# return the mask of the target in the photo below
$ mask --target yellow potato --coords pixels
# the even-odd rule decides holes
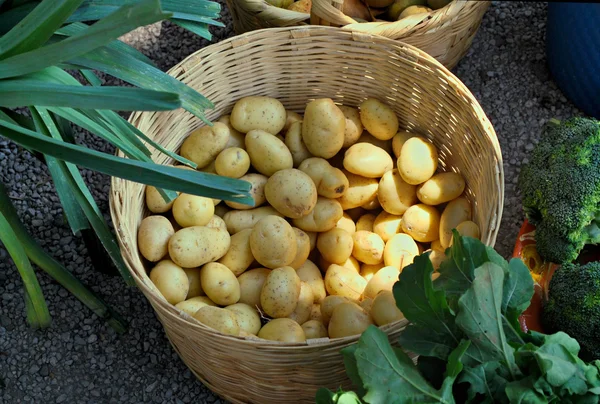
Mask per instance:
[[[320,310],[322,321],[325,326],[328,326],[331,316],[333,311],[339,304],[347,302],[356,302],[356,300],[352,300],[346,297],[342,296],[333,295],[329,295],[322,301],[320,306]]]
[[[200,274],[200,269],[196,268],[185,268],[184,271],[188,277],[189,287],[188,293],[186,299],[189,300],[190,298],[204,296],[206,295],[202,288]]]
[[[345,127],[343,148],[347,148],[351,146],[357,142],[361,135],[364,129],[362,123],[360,119],[360,114],[357,108],[346,106],[339,106],[345,117]]]
[[[404,214],[402,218],[402,227],[403,231],[412,237],[415,241],[422,242],[431,242],[439,239],[440,219],[440,213],[435,207],[423,204],[417,204],[410,207]]]
[[[341,197],[345,193],[349,186],[349,181],[341,170],[330,165],[328,161],[322,158],[315,157],[311,157],[301,162],[298,168],[312,178],[317,190],[318,195],[324,197],[333,199]]]
[[[139,250],[143,257],[152,262],[157,262],[167,255],[168,251],[168,241],[175,232],[173,226],[169,220],[163,216],[159,215],[154,215],[143,218],[137,233]]]
[[[230,118],[230,122],[233,127],[240,132],[247,133],[253,130],[261,130],[274,135],[278,134],[284,127],[286,122],[286,110],[282,103],[275,98],[263,96],[249,96],[240,99],[234,105]]]
[[[384,255],[384,260],[385,266],[393,266],[399,269],[402,269],[413,262],[415,256],[419,255],[419,248],[416,242],[408,234],[400,233],[395,235],[385,244]]]
[[[412,15],[422,14],[426,14],[432,11],[432,9],[428,7],[421,5],[412,5],[403,10],[398,17],[398,21],[399,20]]]
[[[215,228],[220,228],[226,231],[227,231],[227,227],[226,224],[223,219],[215,214],[211,219],[206,225],[206,227]]]
[[[398,280],[400,274],[400,270],[396,267],[392,266],[385,266],[378,271],[368,282],[363,293],[364,298],[365,297],[374,299],[378,294],[379,292],[384,290],[391,291],[393,286]]]
[[[201,169],[210,165],[221,151],[227,146],[230,136],[229,128],[225,124],[218,122],[214,122],[212,126],[204,126],[193,131],[184,141],[180,150],[180,155],[185,158],[197,164],[197,168]]]
[[[321,322],[323,322],[323,318],[321,312],[321,307],[320,303],[314,303],[311,311],[310,320],[315,320]]]
[[[239,282],[234,274],[224,265],[216,262],[212,262],[204,265],[200,270],[201,282],[203,289],[208,297],[217,304],[224,306],[233,304],[238,302],[241,294]]]
[[[152,186],[145,186],[145,197],[146,205],[151,213],[165,213],[171,210],[174,200],[169,202],[165,202],[164,198],[160,194],[156,188]]]
[[[225,124],[229,128],[230,134],[229,140],[226,146],[226,148],[234,147],[245,148],[245,135],[235,129],[231,126],[230,119],[230,115],[225,115],[221,117],[216,121]]]
[[[439,269],[440,265],[446,258],[445,253],[441,251],[437,250],[429,249],[431,250],[427,250],[424,252],[429,252],[429,258],[435,271]]]
[[[302,138],[305,145],[312,155],[327,159],[332,157],[342,149],[345,137],[345,131],[346,119],[343,113],[337,105],[330,98],[323,98],[311,101],[306,105],[302,127]]]
[[[279,170],[289,168],[293,168],[293,159],[291,153],[283,141],[267,132],[260,130],[252,130],[246,134],[245,140],[246,150],[248,152],[252,166],[260,173],[269,177]]]
[[[262,325],[260,317],[257,310],[253,307],[244,303],[237,303],[225,307],[225,309],[234,312],[236,317],[236,320],[239,326],[240,330],[250,334],[254,334],[258,333]]]
[[[269,178],[265,187],[265,195],[268,203],[285,216],[293,219],[297,219],[306,216],[314,209],[317,202],[317,189],[311,177],[297,169],[291,168],[281,170],[275,173]]]
[[[374,178],[368,178],[357,175],[344,170],[342,171],[348,180],[349,185],[345,193],[338,199],[344,211],[345,210],[352,209],[363,205],[371,201],[377,197],[377,194],[379,181]]]
[[[243,148],[235,147],[227,148],[220,152],[215,161],[215,170],[218,175],[233,178],[239,178],[246,174],[250,167],[250,158],[247,152]]]
[[[362,300],[358,303],[360,307],[368,313],[370,313],[371,307],[372,309],[373,299],[371,298],[363,298],[363,300]]]
[[[211,220],[214,214],[214,204],[211,199],[194,195],[182,193],[175,200],[172,209],[173,217],[181,227],[204,226]]]
[[[366,286],[367,282],[357,271],[335,264],[329,266],[325,275],[325,285],[326,289],[329,294],[347,297],[354,300],[359,299]]]
[[[472,221],[468,220],[470,221],[465,221],[460,223],[456,228],[456,229],[459,233],[462,236],[466,236],[478,239],[480,238],[480,231],[478,225]]]
[[[292,156],[293,162],[293,166],[298,167],[305,160],[313,156],[312,155],[304,143],[302,139],[302,121],[297,121],[292,123],[290,127],[286,133],[284,142],[290,151]]]
[[[328,326],[328,333],[330,338],[341,338],[360,334],[367,329],[367,327],[373,324],[370,315],[362,308],[357,303],[347,302],[338,305],[333,311]]]
[[[377,196],[383,209],[387,212],[394,215],[403,215],[408,208],[418,202],[416,194],[416,186],[406,183],[399,173],[398,169],[394,169],[387,172],[383,175],[378,184]]]
[[[396,113],[386,104],[374,98],[369,98],[360,104],[360,115],[361,121],[365,129],[373,136],[378,139],[383,140],[392,139],[394,135],[398,132],[399,123]]]
[[[381,148],[391,155],[393,152],[392,143],[392,139],[384,140],[379,139],[373,136],[367,131],[363,131],[360,138],[359,138],[358,142],[366,142],[374,145]]]
[[[431,241],[430,248],[433,250],[437,250],[443,253],[445,252],[445,248],[441,245],[441,243],[439,239],[432,242]]]
[[[203,306],[192,316],[197,320],[205,325],[218,331],[224,334],[239,336],[240,328],[237,321],[236,315],[233,311],[218,307],[212,306]]]
[[[183,269],[170,260],[166,259],[157,263],[150,272],[149,278],[153,283],[162,295],[169,303],[174,305],[185,300],[189,290],[189,282],[186,274]]]
[[[299,114],[293,111],[287,110],[286,111],[286,122],[282,130],[283,132],[287,132],[289,130],[293,123],[300,121],[304,120],[303,119],[302,115]]]
[[[316,205],[313,210],[305,216],[297,219],[293,219],[292,222],[295,226],[305,231],[322,232],[327,231],[335,227],[336,223],[343,215],[343,210],[337,199],[330,199],[318,196]]]
[[[288,266],[273,269],[268,275],[261,290],[260,299],[262,310],[268,315],[273,318],[289,317],[294,311],[299,300],[301,289],[301,281],[294,269]]]
[[[307,233],[295,227],[293,227],[296,237],[297,250],[296,255],[293,261],[288,265],[297,270],[305,263],[308,258],[310,254],[310,241],[309,237]]]
[[[358,260],[364,263],[373,265],[380,263],[383,259],[385,244],[380,236],[372,232],[364,230],[360,230],[353,234],[354,246],[352,255]]]
[[[328,338],[328,333],[327,329],[321,321],[315,320],[310,320],[302,324],[303,329],[307,340],[309,339]]]
[[[328,262],[341,265],[351,256],[353,248],[353,242],[352,235],[343,229],[338,228],[334,228],[326,232],[320,233],[317,240],[317,248],[321,254],[322,257]]]
[[[398,170],[403,180],[407,183],[413,185],[417,185],[425,182],[431,178],[437,170],[438,164],[438,152],[435,146],[430,142],[420,137],[414,137],[407,140],[402,147],[400,156],[397,161]]]
[[[257,308],[261,309],[260,296],[263,285],[267,278],[271,270],[266,268],[255,268],[245,272],[238,277],[238,281],[240,286],[240,296],[239,303],[244,303]]]
[[[300,325],[292,319],[286,318],[278,318],[270,321],[262,327],[257,336],[263,339],[281,342],[292,343],[298,343],[307,341],[304,332],[304,331]]]
[[[307,283],[311,287],[313,295],[314,303],[320,303],[324,299],[326,295],[326,291],[324,282],[323,277],[318,267],[310,260],[306,260],[303,265],[296,269],[296,272],[301,282]]]
[[[226,201],[225,202],[226,205],[233,209],[242,210],[247,210],[257,208],[266,203],[265,191],[265,187],[268,180],[268,177],[262,174],[256,173],[248,173],[239,178],[240,180],[249,182],[251,184],[251,188],[249,192],[254,201],[254,205],[248,205],[236,202]]]
[[[223,218],[227,226],[227,230],[232,235],[244,229],[252,229],[258,221],[265,217],[273,215],[280,216],[284,216],[271,206],[263,206],[246,210],[232,210],[226,213]]]
[[[351,269],[357,272],[358,274],[360,271],[360,263],[352,256],[350,256],[345,262],[340,265],[342,266]],[[319,257],[319,266],[323,272],[326,272],[327,270],[332,264],[321,257]]]
[[[302,324],[309,320],[312,309],[314,298],[313,292],[311,286],[307,283],[301,281],[301,288],[297,304],[293,312],[288,317],[292,319],[298,323],[298,324]]]
[[[250,247],[250,236],[252,232],[252,229],[245,229],[231,236],[230,248],[225,255],[217,261],[225,266],[236,276],[240,276],[243,272],[247,270],[254,261],[254,257]]]
[[[430,179],[417,187],[417,198],[423,203],[429,205],[439,205],[457,198],[462,194],[466,186],[465,181],[460,174],[453,172],[445,172],[433,175]]]
[[[394,164],[392,158],[386,151],[381,148],[366,142],[361,143],[356,143],[346,150],[343,162],[344,168],[348,171],[354,174],[369,178],[380,178],[386,172],[392,170]]]
[[[369,213],[361,216],[356,223],[356,231],[363,231],[374,232],[374,223],[376,219],[377,216],[373,214]]]
[[[459,197],[449,202],[444,209],[441,215],[439,233],[439,239],[440,243],[443,248],[448,248],[452,240],[452,229],[456,228],[461,223],[471,219],[472,211],[471,204],[466,197]]]
[[[370,314],[374,322],[379,326],[385,325],[404,319],[404,316],[397,306],[392,292],[388,291],[383,291],[374,298],[371,308]]]
[[[183,311],[192,316],[201,308],[205,306],[215,306],[217,305],[208,298],[209,297],[203,296],[196,296],[188,299],[176,304],[175,307]]]
[[[318,235],[318,233],[314,231],[303,231],[308,235],[309,239],[310,247],[310,251],[313,251],[316,247],[316,243]]]
[[[362,264],[360,267],[360,275],[368,281],[370,281],[375,274],[381,269],[385,266],[384,262],[379,262],[381,263],[371,265],[369,264]]]
[[[354,222],[350,216],[345,212],[338,222],[336,224],[336,228],[338,228],[346,230],[349,234],[353,234],[356,230],[356,226]]]
[[[364,209],[370,211],[378,210],[381,209],[381,205],[378,199],[379,198],[374,198],[374,199],[361,206]]]
[[[418,136],[406,130],[401,130],[392,138],[392,149],[395,157],[398,158],[400,155],[402,147],[407,140],[413,137]]]
[[[402,216],[396,215],[391,214],[383,210],[376,218],[373,224],[373,229],[372,231],[380,236],[385,243],[393,236],[398,233],[402,232]]]
[[[282,218],[278,216],[270,215],[259,220],[253,228],[250,237],[250,247],[253,255],[257,262],[263,266],[272,269],[287,266],[294,261],[297,251],[296,233],[290,224]]]
[[[227,252],[230,246],[230,236],[228,232],[220,228],[212,228],[204,226],[191,226],[178,231],[169,239],[169,254],[174,263],[184,268],[194,268],[219,259]]]

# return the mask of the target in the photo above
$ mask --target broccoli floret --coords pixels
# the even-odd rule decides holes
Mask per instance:
[[[537,249],[542,258],[558,264],[573,262],[586,244],[599,244],[600,237],[600,121],[576,117],[561,122],[552,121],[545,127],[540,141],[533,150],[530,162],[522,168],[518,181],[518,186],[521,193],[523,206],[526,217],[536,227],[535,236]]]
[[[554,333],[562,330],[578,341],[581,347],[580,356],[587,361],[600,359],[600,262],[595,261],[583,265],[570,263],[563,265],[555,270],[548,287],[548,299],[544,304],[541,319],[546,332]]]

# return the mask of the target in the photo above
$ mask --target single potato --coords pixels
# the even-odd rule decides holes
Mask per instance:
[[[432,11],[432,9],[428,7],[421,5],[414,5],[408,7],[401,12],[398,18],[398,20],[413,15],[422,14],[426,14]]]
[[[337,222],[343,215],[343,210],[337,199],[330,199],[318,196],[316,205],[313,210],[305,216],[297,219],[293,219],[292,222],[294,225],[302,230],[309,232],[324,232],[334,228]]]
[[[281,170],[275,173],[269,178],[265,187],[265,195],[268,203],[285,216],[293,219],[297,219],[306,216],[314,209],[317,202],[317,190],[315,184],[309,175],[298,169],[291,168]]]
[[[224,334],[238,336],[240,332],[240,329],[235,312],[218,307],[212,306],[203,306],[192,316],[197,320],[205,325],[218,331]]]
[[[310,320],[302,324],[302,328],[304,331],[307,340],[309,339],[328,338],[328,330],[321,321],[315,320]]]
[[[371,307],[372,309],[373,299],[371,298],[363,298],[358,304],[365,312],[370,313]]]
[[[183,311],[192,316],[201,308],[205,306],[215,306],[217,305],[208,298],[209,297],[203,296],[196,296],[188,299],[176,304],[175,307]]]
[[[224,308],[235,313],[237,323],[238,323],[240,330],[245,332],[249,334],[257,334],[262,326],[260,317],[257,310],[253,307],[244,303],[235,303]]]
[[[263,285],[271,271],[269,268],[255,268],[245,272],[238,277],[238,281],[240,286],[240,296],[239,303],[244,303],[256,308],[262,309],[260,301],[260,296]]]
[[[268,180],[268,177],[262,174],[256,173],[248,173],[239,178],[240,180],[249,182],[251,184],[251,188],[249,192],[254,201],[254,205],[247,205],[237,202],[225,201],[225,204],[229,207],[233,209],[242,210],[247,210],[257,208],[266,203],[265,191],[265,187]]]
[[[278,318],[270,321],[262,327],[257,336],[263,339],[281,342],[292,343],[306,342],[306,337],[302,328],[298,323],[291,319],[287,318]]]
[[[228,128],[230,132],[230,136],[226,148],[236,147],[241,148],[245,148],[245,134],[241,133],[231,126],[230,115],[223,115],[216,121],[225,124]]]
[[[376,218],[373,224],[373,229],[372,231],[380,236],[385,243],[392,237],[396,234],[402,232],[402,216],[398,215],[394,215],[389,213],[383,210]]]
[[[398,170],[403,180],[407,183],[413,185],[417,185],[425,182],[431,178],[437,170],[438,164],[438,152],[434,144],[420,137],[414,137],[407,140],[402,147],[400,156],[397,161]]]
[[[235,147],[227,148],[220,152],[215,161],[215,170],[218,175],[233,178],[239,178],[246,174],[250,167],[250,158],[247,152],[243,148]]]
[[[260,299],[262,310],[268,315],[273,318],[277,318],[288,317],[294,312],[299,300],[301,289],[301,281],[294,269],[288,266],[274,269],[268,274],[261,290]]]
[[[380,236],[372,232],[364,230],[361,230],[354,233],[353,237],[354,243],[352,255],[358,260],[366,264],[371,264],[371,265],[380,263],[383,259],[384,248],[386,244],[383,241]]]
[[[364,209],[368,211],[379,210],[381,209],[381,205],[378,199],[379,198],[374,198],[374,199],[361,206]]]
[[[384,262],[380,262],[380,263],[372,265],[368,264],[361,264],[360,269],[360,275],[368,281],[370,281],[375,274],[381,269],[385,266]]]
[[[252,254],[258,263],[265,267],[272,269],[287,266],[294,261],[297,251],[296,233],[290,224],[282,218],[278,216],[270,215],[259,220],[253,228],[250,237],[250,246]]]
[[[164,213],[168,212],[172,208],[174,201],[166,202],[162,196],[155,187],[151,186],[145,186],[145,197],[146,205],[151,213]]]
[[[310,320],[315,320],[321,322],[323,322],[321,311],[321,305],[316,303],[314,303],[311,311]]]
[[[183,269],[170,260],[166,259],[157,263],[152,269],[149,276],[150,279],[162,295],[169,303],[174,305],[183,301],[186,299],[189,289],[189,282],[186,274]]]
[[[204,296],[206,295],[202,288],[201,281],[200,272],[200,268],[183,268],[184,271],[188,277],[189,287],[188,293],[186,299],[189,300],[190,298]]]
[[[350,234],[351,234],[355,233],[356,229],[356,225],[351,217],[345,212],[338,222],[336,224],[336,228],[339,228],[345,230]]]
[[[404,316],[397,306],[392,291],[383,291],[377,295],[373,301],[370,312],[372,318],[376,325],[381,326],[385,325],[404,319]]]
[[[362,133],[364,128],[360,119],[360,114],[357,108],[343,105],[339,107],[345,117],[345,127],[343,148],[347,148],[351,146],[357,142],[360,137]]]
[[[293,111],[287,110],[286,111],[286,122],[283,129],[282,128],[282,132],[286,132],[289,130],[293,123],[300,121],[304,120],[303,119],[302,115]]]
[[[392,139],[394,135],[398,132],[399,124],[396,113],[386,104],[374,98],[369,98],[360,104],[360,115],[361,121],[365,129],[374,137],[381,140],[387,140]]]
[[[173,216],[176,221],[181,227],[204,226],[211,220],[214,215],[214,202],[209,198],[189,194],[181,193],[175,200],[172,209]]]
[[[296,269],[296,272],[301,282],[307,283],[311,288],[313,293],[314,303],[318,304],[324,299],[326,295],[326,291],[323,277],[318,267],[310,260],[306,260],[303,265]]]
[[[466,236],[478,239],[480,238],[480,230],[477,224],[472,221],[468,220],[468,221],[461,222],[456,228],[456,229],[459,233],[462,236]]]
[[[184,141],[180,149],[180,155],[185,158],[197,164],[197,168],[201,169],[210,165],[221,151],[225,149],[229,141],[230,133],[229,128],[224,124],[219,122],[215,122],[210,126],[203,126],[193,131]]]
[[[421,184],[417,188],[417,197],[422,203],[433,206],[448,202],[458,197],[464,192],[466,184],[464,179],[460,174],[453,172],[445,172],[433,175],[430,179]]]
[[[356,143],[346,150],[343,162],[344,168],[351,173],[364,177],[371,178],[380,178],[386,172],[392,170],[394,164],[390,155],[383,149],[369,143]]]
[[[328,98],[324,98],[311,101],[306,105],[302,127],[302,139],[308,150],[313,156],[320,157],[327,159],[336,155],[342,148],[345,137],[345,131],[346,119],[343,113],[333,100]]]
[[[338,199],[344,211],[358,207],[359,207],[371,201],[377,197],[379,181],[374,178],[368,178],[357,175],[345,170],[342,171],[348,180],[349,185],[345,193]]]
[[[278,171],[288,168],[293,168],[293,161],[292,154],[283,141],[269,133],[258,128],[247,133],[245,139],[246,150],[249,155],[252,166],[260,173],[269,177]]]
[[[373,232],[374,230],[374,224],[377,216],[371,213],[368,213],[361,216],[356,223],[356,231],[366,231]]]
[[[219,228],[224,230],[227,231],[227,226],[224,220],[219,216],[215,214],[211,219],[206,225],[206,227],[213,228]],[[215,209],[216,211],[216,206]]]
[[[311,251],[310,246],[310,240],[308,234],[300,229],[293,227],[296,236],[297,250],[296,255],[293,261],[288,265],[297,270],[305,263],[309,256]]]
[[[355,300],[359,299],[366,286],[367,282],[357,271],[335,264],[331,264],[327,270],[324,281],[327,292],[332,295],[343,296]]]
[[[317,244],[317,248],[325,260],[331,263],[342,265],[351,256],[353,248],[353,239],[351,234],[344,230],[336,227],[326,232],[323,232],[318,235]]]
[[[441,264],[446,258],[445,253],[442,251],[430,249],[424,252],[429,252],[429,258],[435,271],[437,271],[439,268]]]
[[[352,302],[346,302],[338,305],[333,311],[328,326],[328,333],[330,338],[341,338],[360,334],[367,329],[367,327],[373,324],[373,322],[369,314],[357,304]]]
[[[249,96],[240,99],[234,105],[230,118],[231,125],[237,130],[242,133],[247,133],[253,130],[261,130],[274,135],[278,134],[285,126],[287,116],[285,108],[281,102],[275,98],[263,96]]]
[[[303,161],[307,159],[312,157],[312,155],[304,143],[302,139],[302,121],[296,121],[291,124],[289,129],[287,130],[284,143],[287,146],[291,153],[293,161],[293,166],[298,168]]]
[[[237,277],[225,266],[216,262],[212,262],[204,265],[200,271],[201,282],[203,289],[208,297],[214,302],[219,305],[224,306],[230,305],[238,302],[240,298],[240,287]]]
[[[230,246],[230,236],[228,232],[220,228],[212,228],[204,226],[192,226],[177,231],[169,240],[169,254],[174,263],[184,268],[194,268],[219,259],[227,252]]]
[[[434,241],[439,239],[440,219],[440,213],[435,207],[423,204],[417,204],[410,207],[404,214],[402,218],[402,228],[404,232],[412,237],[416,241],[425,243]]]
[[[387,212],[394,215],[403,215],[408,208],[418,202],[418,199],[416,193],[416,186],[408,183],[404,181],[397,168],[387,172],[383,175],[378,184],[377,196],[382,207]]]
[[[472,210],[471,204],[466,197],[459,197],[449,202],[444,209],[441,215],[439,233],[439,238],[441,245],[444,249],[449,247],[453,238],[452,229],[456,228],[459,224],[467,220],[471,220]]]
[[[385,266],[375,273],[374,275],[368,282],[362,296],[373,299],[377,296],[379,292],[386,290],[391,292],[393,285],[399,280],[400,271],[397,267],[391,266]]]
[[[413,262],[415,256],[420,254],[419,248],[416,242],[408,234],[400,233],[395,235],[385,244],[384,255],[384,260],[385,266],[393,266],[401,270],[402,269]]]
[[[245,271],[247,270],[254,261],[254,257],[251,250],[250,243],[250,237],[252,233],[252,229],[245,229],[231,236],[230,248],[225,255],[217,261],[227,267],[236,277],[241,275]]]
[[[312,309],[314,298],[313,292],[311,286],[307,283],[301,281],[301,287],[299,296],[297,304],[293,312],[288,317],[292,319],[298,323],[298,324],[302,324],[309,320]]]
[[[320,310],[322,321],[325,326],[328,326],[333,311],[339,304],[349,302],[356,302],[356,300],[352,300],[348,298],[343,296],[333,295],[328,295],[322,302],[320,306]]]
[[[442,252],[443,253],[445,252],[445,248],[441,245],[441,243],[439,239],[432,242],[431,241],[430,248],[433,250],[437,250]]]
[[[348,179],[341,170],[330,165],[328,161],[322,158],[314,157],[310,157],[301,162],[298,169],[307,174],[313,181],[316,187],[318,195],[323,197],[332,199],[339,198],[344,195],[349,186],[349,182]]]
[[[158,262],[168,254],[168,241],[175,232],[172,224],[166,217],[159,215],[152,215],[143,219],[137,232],[138,242],[138,247],[142,256],[151,262]]]
[[[394,155],[397,159],[400,155],[402,147],[407,140],[413,137],[418,136],[413,133],[406,130],[400,130],[392,139],[392,148]]]
[[[264,206],[245,210],[232,210],[226,213],[223,218],[227,226],[227,230],[232,235],[244,229],[251,229],[263,218],[273,215],[282,217],[283,215],[270,206]]]

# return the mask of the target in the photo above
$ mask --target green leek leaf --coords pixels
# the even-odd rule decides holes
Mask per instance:
[[[91,86],[100,86],[102,85],[102,81],[95,74],[92,70],[86,69],[81,69],[80,71],[81,73]]]
[[[178,19],[172,19],[171,21],[176,24],[189,31],[209,41],[213,40],[212,39],[212,35],[208,29],[208,25],[204,23],[200,23]]]

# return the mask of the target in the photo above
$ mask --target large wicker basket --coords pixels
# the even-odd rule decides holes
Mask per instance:
[[[329,27],[309,26],[261,30],[235,37],[201,49],[168,72],[205,95],[217,106],[206,115],[211,121],[229,112],[237,99],[251,95],[265,95],[278,98],[289,109],[302,113],[308,100],[329,96],[337,102],[356,106],[367,97],[376,97],[390,104],[398,115],[402,126],[419,132],[433,140],[439,149],[443,168],[448,164],[460,171],[467,180],[467,193],[474,202],[474,220],[481,226],[483,243],[494,245],[503,206],[503,173],[501,152],[494,130],[475,98],[459,80],[432,58],[416,48],[386,38]],[[350,387],[339,350],[357,340],[358,336],[334,340],[323,339],[300,344],[288,344],[226,336],[206,327],[168,304],[153,286],[137,247],[137,228],[148,212],[144,204],[144,185],[114,178],[112,182],[110,207],[123,256],[139,287],[153,306],[175,350],[198,378],[217,394],[235,403],[313,403],[317,387],[324,386],[334,389],[340,386]],[[181,109],[176,111],[134,113],[129,120],[146,134],[170,150],[177,150],[188,133],[202,124],[200,120]],[[402,321],[385,327],[393,344],[406,324]],[[156,154],[155,161],[164,165],[173,162],[161,154]]]
[[[308,24],[330,26],[342,26],[346,29],[378,35],[397,40],[415,46],[431,55],[450,70],[459,62],[469,49],[483,17],[492,1],[476,1],[454,0],[443,8],[427,13],[413,16],[394,22],[359,22],[341,12],[344,0],[312,0],[311,15],[271,6],[266,0],[227,0],[227,4],[231,12],[235,31],[239,34],[262,28],[284,27]]]

